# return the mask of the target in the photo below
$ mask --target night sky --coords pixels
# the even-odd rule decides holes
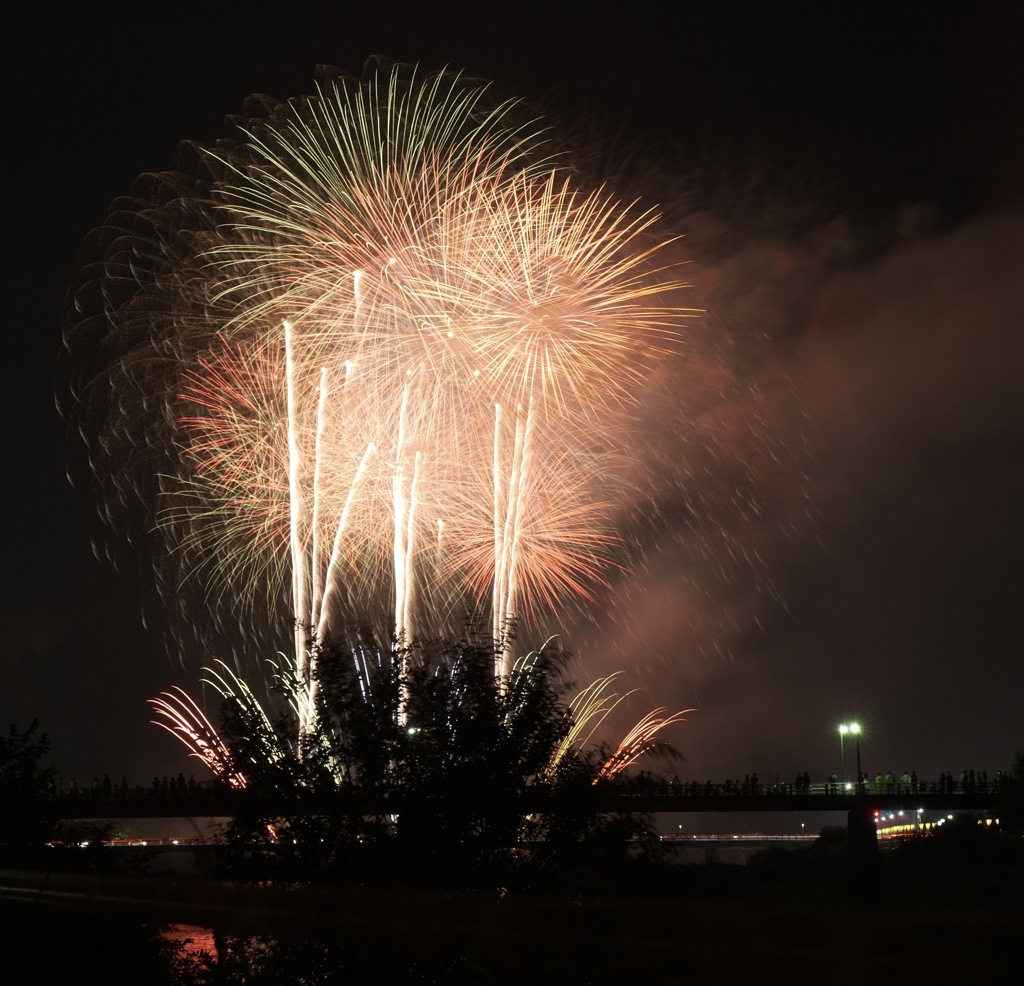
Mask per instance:
[[[536,6],[388,5],[386,13],[299,1],[270,15],[249,4],[176,4],[159,13],[116,3],[60,15],[39,6],[30,28],[8,33],[6,97],[8,406],[6,432],[7,576],[0,620],[0,723],[42,720],[64,776],[127,775],[133,780],[190,769],[181,747],[151,724],[146,698],[199,675],[174,663],[139,616],[146,575],[129,563],[118,573],[92,556],[95,507],[66,481],[67,438],[54,404],[64,300],[81,240],[140,172],[171,169],[179,139],[214,140],[250,92],[287,96],[311,91],[315,64],[332,64],[357,72],[368,55],[460,68],[549,108],[595,142],[616,182],[663,210],[692,288],[688,301],[708,314],[687,329],[691,361],[664,367],[641,402],[652,434],[621,527],[635,548],[629,573],[614,577],[588,618],[567,615],[564,637],[581,680],[622,668],[634,719],[653,705],[698,709],[669,736],[685,757],[679,776],[703,779],[839,770],[838,721],[860,719],[864,769],[936,775],[943,770],[1006,768],[1024,741],[1021,609],[1024,483],[1024,81],[1018,49],[1024,26],[1019,4],[678,3],[671,19],[646,4],[568,14],[556,3]]]

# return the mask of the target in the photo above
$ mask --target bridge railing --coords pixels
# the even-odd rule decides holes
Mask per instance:
[[[638,776],[616,781],[604,786],[603,790],[616,795],[667,795],[683,797],[732,796],[736,797],[795,795],[828,796],[861,794],[874,795],[943,795],[996,794],[1005,790],[1007,777],[1001,772],[990,780],[983,772],[972,782],[960,782],[949,778],[906,782],[896,779],[892,782],[869,780],[858,786],[855,781],[819,780],[805,783],[755,780],[695,781],[667,780],[642,772]],[[110,784],[109,780],[95,781],[90,786],[58,785],[50,792],[51,800],[66,803],[78,801],[111,803],[148,802],[222,801],[228,792],[216,781],[197,782],[192,779],[186,781],[179,776],[178,780],[156,779],[149,787]]]

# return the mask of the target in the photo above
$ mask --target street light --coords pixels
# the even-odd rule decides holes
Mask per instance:
[[[845,739],[847,735],[851,735],[855,737],[856,743],[857,767],[857,790],[860,791],[861,775],[861,765],[859,740],[860,734],[860,725],[856,722],[840,724],[838,728],[840,736],[841,748],[841,767],[844,783],[846,779],[845,768]]]

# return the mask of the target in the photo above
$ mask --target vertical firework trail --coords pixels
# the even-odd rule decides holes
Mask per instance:
[[[470,617],[488,622],[495,640],[496,674],[510,673],[512,628],[573,598],[586,598],[616,553],[611,518],[625,459],[624,422],[655,360],[673,348],[683,311],[669,302],[676,285],[658,260],[657,216],[584,184],[521,104],[496,100],[483,83],[373,61],[360,80],[325,71],[313,96],[247,105],[250,117],[211,149],[184,144],[180,172],[139,178],[134,200],[117,202],[89,244],[101,259],[84,267],[66,347],[77,372],[75,423],[87,437],[94,472],[111,516],[116,502],[142,504],[157,528],[156,569],[167,600],[179,600],[189,625],[200,623],[182,585],[200,584],[208,621],[237,620],[273,640],[288,616],[294,623],[294,665],[312,697],[317,648],[386,611],[398,642],[450,632]]]

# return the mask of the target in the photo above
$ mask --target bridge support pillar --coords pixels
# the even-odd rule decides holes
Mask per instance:
[[[848,812],[847,843],[848,877],[848,895],[850,900],[856,902],[874,902],[880,899],[880,878],[876,826],[872,811],[863,797],[857,797],[855,807]]]

